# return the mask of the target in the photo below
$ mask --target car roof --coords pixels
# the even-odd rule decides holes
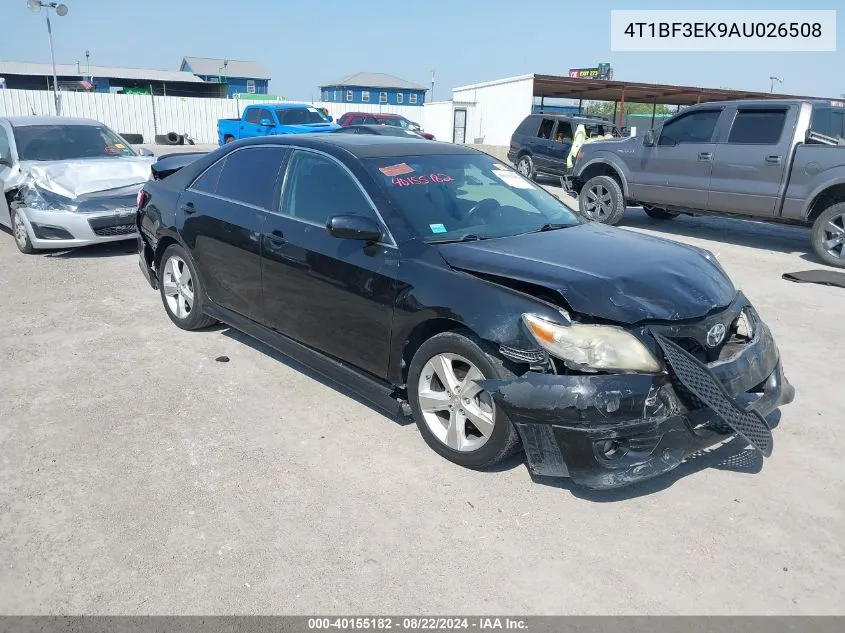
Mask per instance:
[[[5,120],[14,127],[20,127],[42,125],[92,125],[105,126],[102,122],[92,119],[57,116],[16,116],[14,117],[6,117]]]
[[[279,135],[243,139],[225,146],[233,148],[269,144],[293,145],[305,148],[320,150],[335,154],[340,150],[358,158],[401,157],[401,156],[475,154],[483,153],[471,148],[457,144],[418,139],[376,135],[363,135],[324,133],[311,134]]]
[[[393,131],[394,130],[400,133],[404,132],[412,134],[417,134],[414,132],[401,127],[378,124],[356,124],[348,126],[344,129],[357,129],[380,130],[385,130],[385,129]]]
[[[362,112],[347,112],[342,116],[369,116],[375,118],[406,118],[402,115],[391,113],[384,113]]]

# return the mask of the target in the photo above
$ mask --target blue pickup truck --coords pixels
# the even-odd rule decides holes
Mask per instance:
[[[334,123],[332,117],[325,115],[315,107],[301,104],[259,104],[247,106],[244,110],[240,119],[218,119],[218,143],[222,145],[243,138],[285,134],[319,133],[332,132],[341,127]]]

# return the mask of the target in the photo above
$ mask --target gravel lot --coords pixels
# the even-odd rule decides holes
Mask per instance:
[[[533,481],[519,457],[495,472],[463,471],[426,448],[414,425],[391,419],[259,343],[224,327],[188,334],[172,325],[139,271],[133,242],[30,257],[18,253],[9,234],[0,233],[0,365],[5,383],[0,398],[0,613],[11,614],[441,613],[620,614],[842,614],[845,610],[843,447],[842,380],[834,347],[842,338],[845,290],[783,281],[781,273],[814,268],[806,231],[737,221],[683,218],[659,225],[634,209],[623,222],[628,229],[666,236],[712,249],[769,323],[780,346],[788,376],[797,389],[796,401],[782,410],[772,458],[765,461],[732,442],[687,463],[670,475],[629,489],[599,495],[559,482]]]

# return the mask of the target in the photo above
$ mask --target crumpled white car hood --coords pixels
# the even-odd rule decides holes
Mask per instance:
[[[150,167],[155,159],[151,157],[122,157],[120,158],[89,159],[58,161],[21,161],[19,174],[22,182],[29,182],[66,198],[75,199],[85,194],[121,188],[143,183],[149,179],[151,172]]]

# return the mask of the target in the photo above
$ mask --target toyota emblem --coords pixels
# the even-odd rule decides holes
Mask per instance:
[[[706,343],[710,348],[717,347],[723,340],[726,333],[726,328],[724,324],[718,323],[709,329],[706,336]]]

